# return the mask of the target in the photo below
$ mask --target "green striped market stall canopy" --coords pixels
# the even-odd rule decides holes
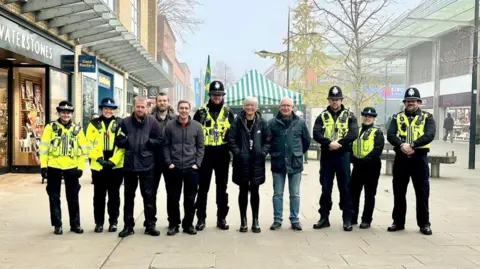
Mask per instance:
[[[231,87],[226,89],[225,103],[230,106],[242,106],[245,98],[249,96],[257,97],[259,105],[278,105],[283,97],[287,96],[293,99],[294,106],[303,105],[303,96],[299,93],[282,87],[267,79],[260,73],[256,70],[251,70],[241,79],[237,83]]]

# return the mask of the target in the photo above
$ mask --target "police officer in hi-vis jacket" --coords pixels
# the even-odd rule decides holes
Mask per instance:
[[[101,111],[101,117],[91,120],[87,128],[87,139],[90,144],[92,149],[89,153],[91,163],[92,179],[94,183],[94,195],[93,200],[94,206],[95,232],[102,233],[105,219],[105,200],[108,192],[108,198],[109,232],[116,232],[117,228],[120,206],[120,189],[123,179],[122,171],[124,154],[125,150],[115,146],[115,138],[119,133],[120,119],[114,116],[114,112],[117,108],[117,105],[112,98],[104,98],[99,107]]]
[[[41,171],[42,178],[47,178],[47,185],[46,189],[49,196],[51,225],[54,226],[54,233],[58,235],[63,234],[60,197],[61,192],[62,178],[65,182],[66,196],[70,219],[70,231],[80,234],[83,233],[80,223],[79,201],[78,194],[81,187],[79,183],[79,179],[82,175],[86,163],[89,146],[80,124],[76,124],[72,122],[72,115],[74,111],[73,105],[68,101],[61,101],[56,109],[60,116],[57,121],[52,122],[45,127],[39,148],[40,149]]]

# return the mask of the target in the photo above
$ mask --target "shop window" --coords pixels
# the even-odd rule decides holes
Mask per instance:
[[[0,69],[0,168],[7,167],[8,165],[8,109],[7,111],[8,105],[8,69]]]
[[[86,76],[83,76],[83,110],[83,128],[86,129],[94,113],[94,111],[95,105],[94,107],[95,99],[95,89],[97,88],[97,84],[96,80]]]
[[[22,166],[36,166],[40,164],[38,147],[44,128],[46,119],[45,112],[45,102],[46,98],[45,93],[46,86],[45,81],[45,68],[14,68],[14,122],[14,144],[13,165]]]
[[[114,100],[116,103],[118,107],[116,111],[116,116],[119,117],[123,117],[123,96],[123,89],[117,88],[115,88],[114,93]]]
[[[69,91],[68,79],[68,75],[62,72],[57,71],[50,68],[50,121],[56,121],[58,118],[58,114],[56,108],[60,102],[66,100],[70,100],[68,95]]]
[[[127,114],[131,114],[133,111],[133,100],[136,95],[132,93],[128,93],[127,96],[127,103],[126,110],[127,110],[126,112]]]
[[[137,0],[131,0],[132,7],[131,12],[131,31],[135,36],[138,39],[140,39],[139,32],[138,34],[139,26],[139,1]]]

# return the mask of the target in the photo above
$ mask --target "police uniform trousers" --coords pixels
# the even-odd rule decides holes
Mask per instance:
[[[349,153],[326,153],[323,151],[321,156],[320,165],[320,183],[322,187],[322,193],[320,199],[320,208],[318,212],[320,213],[321,217],[328,217],[332,206],[332,196],[333,182],[336,175],[337,183],[340,194],[340,209],[343,211],[342,218],[344,222],[351,221],[351,199],[349,191],[348,184],[350,177],[350,157]]]
[[[197,195],[199,179],[199,173],[198,169],[190,168],[181,169],[177,168],[173,168],[168,170],[168,175],[165,181],[167,188],[167,208],[169,227],[177,227],[181,224],[183,229],[190,228],[193,224],[195,213],[195,199]],[[182,191],[182,186],[183,184],[184,203],[183,201],[184,213],[184,217],[181,223],[180,211],[180,199]]]
[[[79,183],[77,168],[64,170],[48,167],[47,182],[46,190],[49,196],[51,226],[58,227],[62,226],[61,201],[60,199],[61,195],[62,178],[65,183],[66,198],[68,206],[70,225],[73,228],[80,227],[79,199],[78,194],[81,187]]]
[[[109,224],[113,225],[117,225],[118,221],[120,206],[120,189],[123,179],[123,169],[105,169],[105,168],[99,171],[91,171],[94,184],[94,195],[93,199],[94,207],[94,214],[95,224],[100,225],[104,225],[105,217],[105,200],[108,193],[108,204],[107,204],[109,219]]]
[[[422,228],[426,225],[430,225],[429,218],[429,206],[428,202],[430,189],[429,182],[429,168],[427,160],[427,152],[416,153],[413,156],[409,157],[402,153],[397,153],[394,160],[393,167],[393,180],[394,206],[392,216],[394,223],[399,226],[404,226],[405,222],[407,207],[406,196],[407,188],[411,177],[416,196],[416,211],[417,225]]]
[[[150,170],[136,172],[132,171],[124,171],[124,216],[125,228],[133,228],[135,225],[134,211],[134,207],[136,192],[140,182],[140,191],[143,199],[144,209],[145,222],[144,223],[146,228],[155,228],[155,215],[152,198],[153,197],[154,173],[154,169],[148,169]]]
[[[200,170],[200,175],[198,195],[196,202],[197,216],[198,219],[206,219],[206,213],[208,193],[210,188],[211,180],[213,171],[215,171],[216,194],[217,214],[217,219],[225,219],[229,211],[227,187],[230,162],[230,153],[227,145],[223,145],[221,146],[206,146],[203,161]]]
[[[360,197],[363,188],[364,191],[364,209],[361,221],[367,223],[371,223],[375,206],[375,198],[380,175],[381,165],[380,159],[374,159],[376,160],[371,160],[354,164],[352,175],[349,185],[349,190],[351,195],[353,212],[352,217],[352,223],[358,223]]]

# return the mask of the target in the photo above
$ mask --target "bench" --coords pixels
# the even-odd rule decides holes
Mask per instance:
[[[457,156],[455,156],[453,150],[450,156],[448,151],[445,156],[437,155],[427,155],[427,161],[431,166],[431,172],[430,174],[432,178],[440,178],[440,164],[454,164],[457,160]],[[392,175],[393,166],[393,162],[395,158],[396,153],[392,151],[394,147],[385,149],[381,156],[381,160],[386,160],[386,168],[385,175]]]

